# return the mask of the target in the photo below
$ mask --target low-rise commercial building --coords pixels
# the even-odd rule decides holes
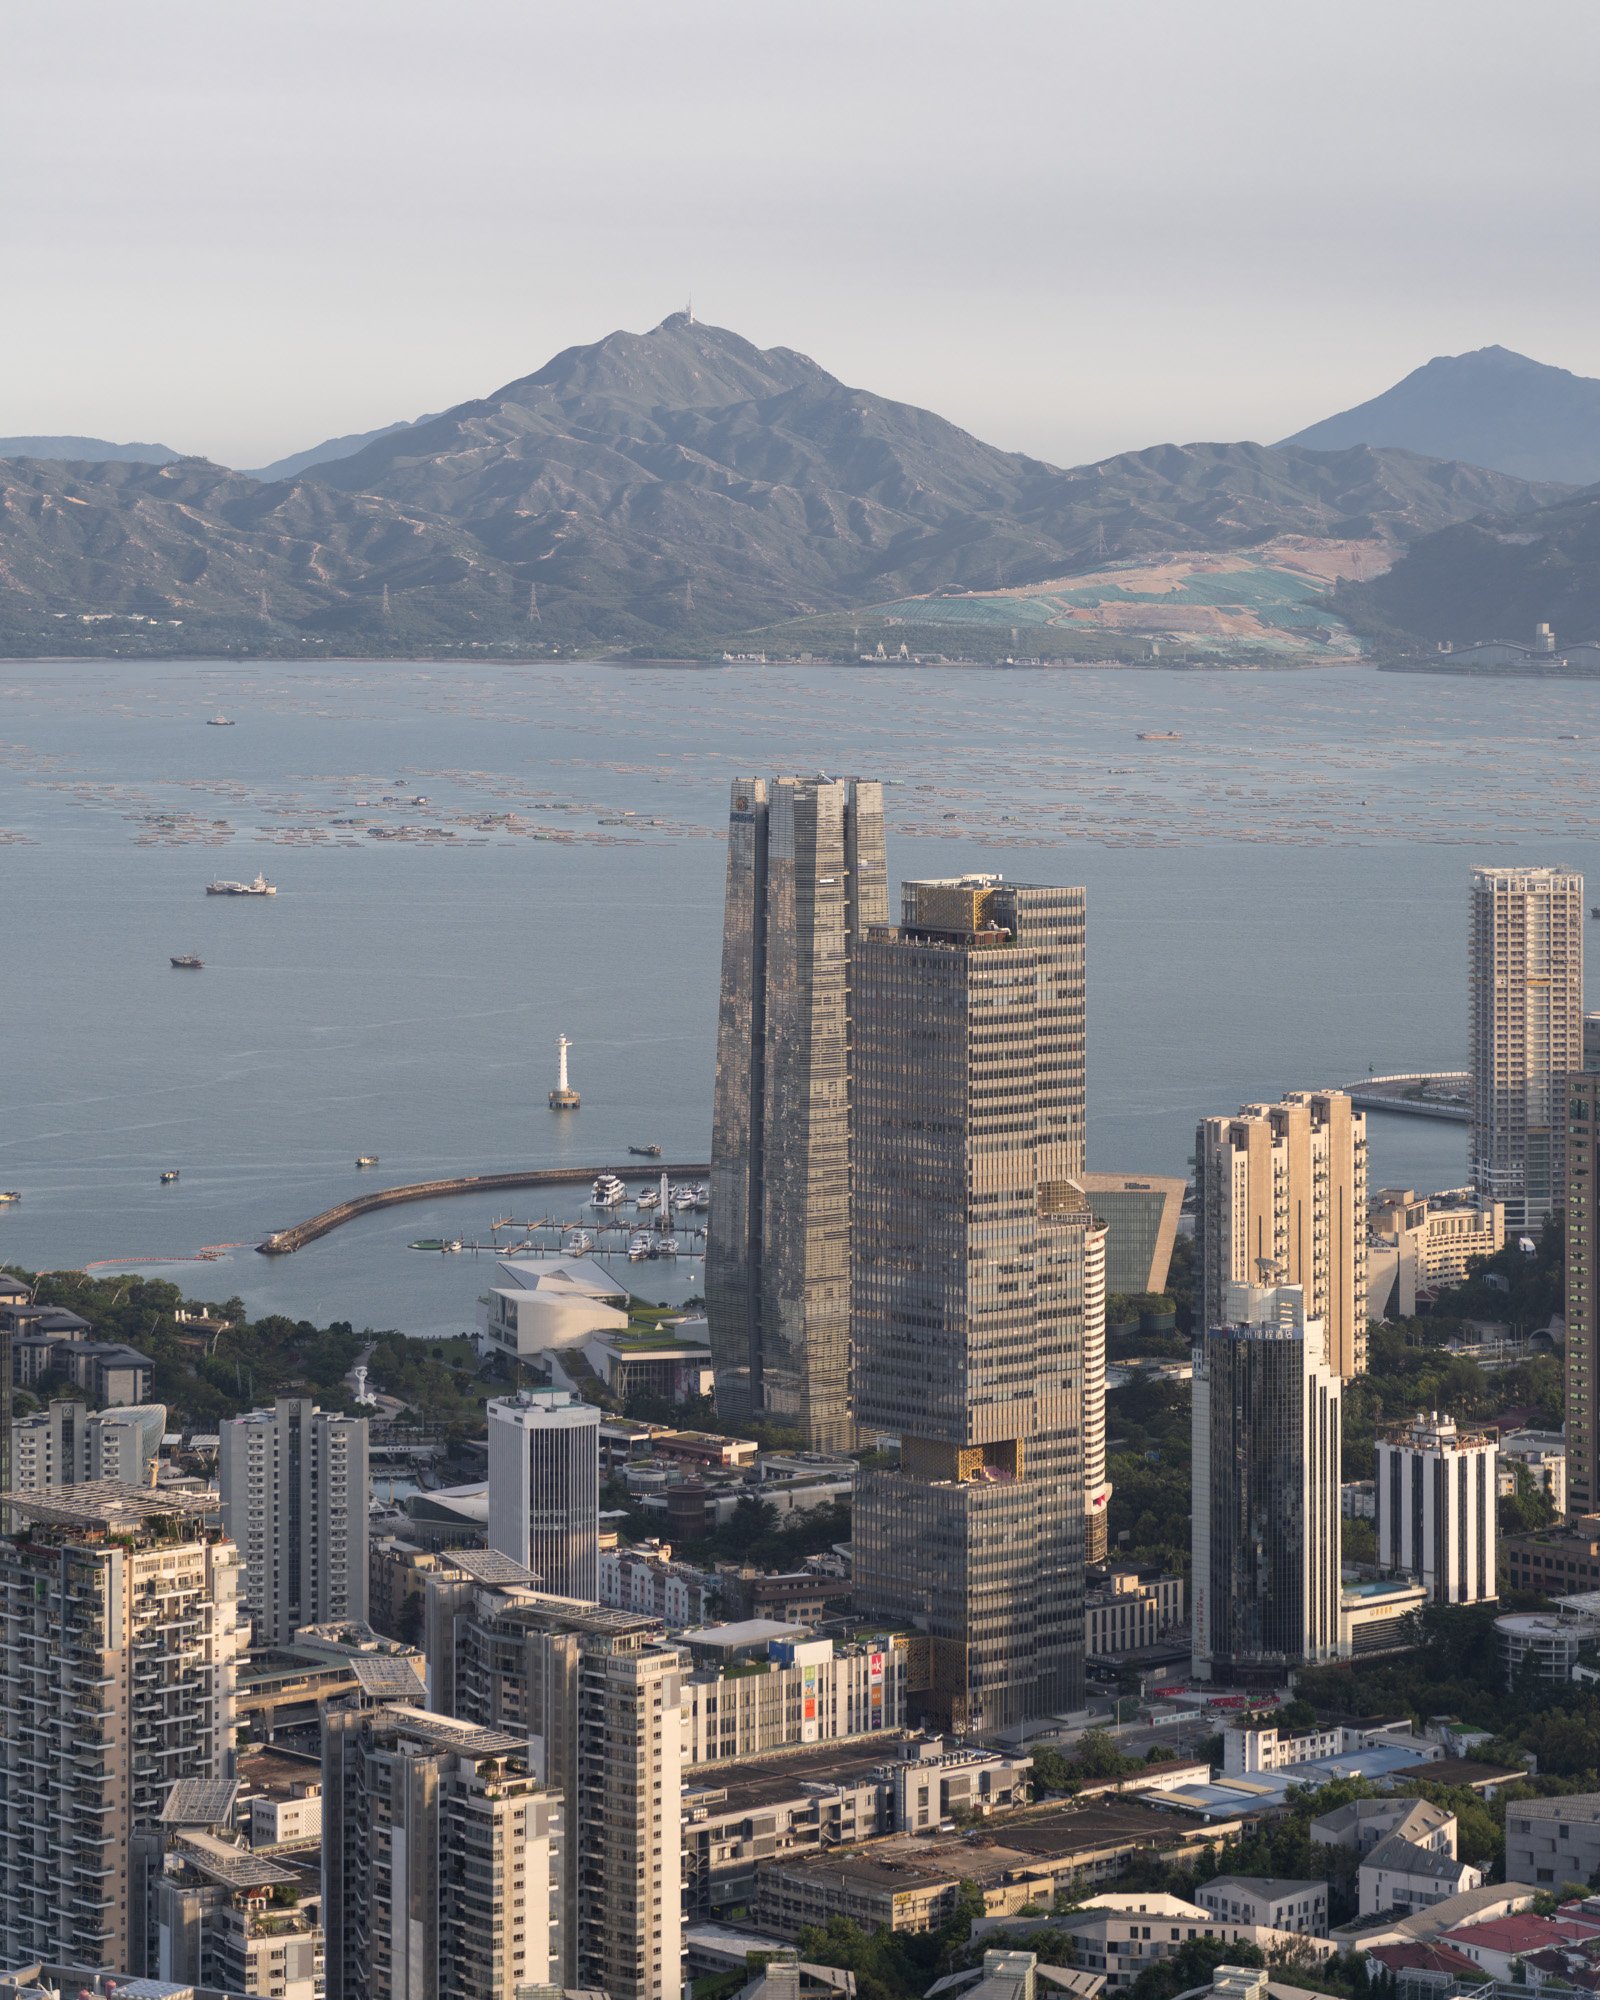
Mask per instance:
[[[1460,1283],[1477,1263],[1503,1249],[1505,1238],[1505,1205],[1466,1187],[1420,1197],[1411,1188],[1380,1189],[1369,1204],[1370,1271],[1385,1273],[1389,1279],[1386,1295],[1375,1307],[1375,1316],[1414,1317],[1420,1301],[1443,1287]]]
[[[1093,1566],[1086,1571],[1085,1611],[1087,1656],[1092,1659],[1112,1658],[1151,1647],[1179,1632],[1184,1626],[1184,1580],[1153,1569],[1139,1569],[1108,1564]]]
[[[1131,1800],[1023,1814],[986,1829],[981,1839],[904,1834],[818,1857],[763,1865],[758,1872],[755,1906],[756,1921],[792,1936],[801,1926],[844,1914],[865,1925],[915,1931],[936,1928],[946,1920],[965,1881],[981,1890],[988,1917],[1009,1916],[1032,1905],[1049,1906],[1059,1890],[1079,1891],[1120,1874],[1134,1854],[1160,1852],[1176,1866],[1210,1852],[1210,1843],[1239,1833],[1239,1819],[1200,1828]],[[1199,1912],[1200,1918],[1217,1932],[1216,1921]]]
[[[1506,1805],[1506,1872],[1509,1879],[1546,1887],[1573,1882],[1588,1883],[1600,1868],[1600,1793],[1582,1793],[1553,1798],[1517,1800]]]
[[[1340,1584],[1340,1653],[1343,1658],[1359,1658],[1403,1651],[1419,1642],[1416,1617],[1429,1597],[1425,1584],[1404,1577],[1371,1579]]]
[[[684,1763],[694,1765],[760,1756],[784,1747],[824,1743],[905,1726],[907,1648],[885,1636],[845,1645],[796,1633],[792,1636],[766,1639],[758,1659],[702,1669],[683,1678]]]
[[[1507,1559],[1509,1588],[1541,1592],[1548,1597],[1600,1589],[1600,1515],[1580,1515],[1561,1526],[1505,1537],[1503,1544]]]
[[[1196,1890],[1195,1901],[1214,1916],[1228,1921],[1315,1936],[1325,1936],[1328,1926],[1328,1884],[1324,1881],[1229,1875],[1212,1878]]]

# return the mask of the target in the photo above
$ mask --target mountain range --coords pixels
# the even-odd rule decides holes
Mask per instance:
[[[1499,345],[1455,356],[1436,357],[1372,400],[1318,422],[1282,441],[1287,446],[1336,451],[1357,444],[1401,448],[1429,456],[1457,459],[1520,477],[1584,485],[1600,482],[1600,382],[1523,356]]]
[[[1571,503],[1567,486],[1375,442],[1163,445],[1068,471],[988,445],[932,413],[847,386],[806,356],[674,314],[646,335],[620,332],[561,353],[537,372],[435,416],[320,445],[252,475],[134,445],[79,457],[0,451],[0,650],[84,650],[87,644],[298,650],[311,643],[376,653],[471,647],[705,649],[787,622],[870,614],[873,607],[976,593],[1030,593],[1071,578],[1121,569],[1113,594],[1138,590],[1137,568],[1181,552],[1254,551],[1283,540],[1377,552],[1368,567],[1482,516],[1540,518]]]

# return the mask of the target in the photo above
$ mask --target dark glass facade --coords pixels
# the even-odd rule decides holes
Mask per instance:
[[[800,1424],[814,1449],[848,1448],[855,1440],[850,1405],[850,1200],[852,1137],[852,995],[859,944],[867,927],[888,922],[881,786],[871,781],[783,778],[736,780],[731,803],[715,1095],[707,1301],[719,1412],[730,1423],[764,1415]]]
[[[957,1728],[993,1729],[1076,1706],[1082,1701],[1084,1520],[1084,1268],[1093,1219],[1075,1177],[1083,1172],[1085,899],[1082,889],[1013,887],[987,878],[906,885],[902,927],[872,932],[861,947],[855,1002],[854,1346],[857,1420],[900,1437],[899,1469],[864,1471],[858,1484],[853,1532],[858,1602],[927,1635],[912,1655],[911,1699],[926,1719]]]

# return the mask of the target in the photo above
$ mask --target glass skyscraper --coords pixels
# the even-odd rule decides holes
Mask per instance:
[[[819,778],[736,779],[732,790],[713,1128],[710,1234],[705,1274],[718,1410],[729,1423],[765,1416],[799,1424],[814,1449],[848,1448],[852,1441],[849,1326],[852,1118],[852,996],[861,941],[868,925],[888,923],[881,786],[876,782]]]
[[[899,1468],[861,1473],[853,1530],[857,1602],[925,1635],[912,1649],[911,1699],[924,1720],[959,1729],[992,1729],[1081,1705],[1083,1676],[1085,1261],[1096,1225],[1078,1181],[1084,1162],[1084,890],[1011,886],[991,876],[905,884],[902,926],[872,931],[861,946],[855,992],[854,1346],[857,1419],[899,1436]]]

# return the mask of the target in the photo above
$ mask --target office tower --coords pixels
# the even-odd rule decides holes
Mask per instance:
[[[899,1468],[861,1474],[854,1509],[855,1586],[859,1605],[927,1635],[912,1677],[912,1706],[937,1725],[986,1731],[1080,1705],[1083,1679],[1085,1269],[1095,1222],[1077,1180],[1084,1157],[1084,890],[1010,885],[991,875],[904,884],[901,927],[875,929],[861,945],[855,1002],[857,1131],[854,1194],[854,1323],[857,1417],[900,1437]]]
[[[245,1567],[245,1589],[257,1646],[285,1644],[300,1625],[366,1619],[368,1600],[368,1420],[324,1412],[308,1399],[280,1396],[271,1411],[260,1410],[220,1424],[219,1478],[223,1527],[238,1545]]]
[[[1507,1231],[1536,1228],[1561,1205],[1562,1143],[1561,1078],[1584,1068],[1583,1011],[1583,877],[1570,869],[1551,867],[1479,867],[1472,872],[1469,974],[1469,1030],[1472,1089],[1471,1153],[1474,1183],[1480,1193],[1504,1203]]]
[[[1196,1349],[1193,1389],[1192,1590],[1193,1664],[1197,1676],[1235,1685],[1281,1684],[1290,1668],[1333,1660],[1339,1651],[1341,1595],[1341,1377],[1327,1365],[1325,1331],[1306,1311],[1302,1287],[1230,1287],[1222,1322],[1204,1332]]]
[[[1203,1327],[1222,1323],[1230,1286],[1298,1286],[1306,1295],[1306,1317],[1325,1326],[1332,1368],[1344,1379],[1365,1371],[1368,1320],[1366,1119],[1344,1092],[1292,1092],[1274,1105],[1246,1105],[1236,1117],[1207,1117],[1198,1127],[1195,1156],[1197,1188],[1198,1318]]]
[[[1600,1073],[1587,1072],[1567,1079],[1561,1106],[1565,1117],[1566,1157],[1564,1180],[1566,1512],[1576,1519],[1600,1512],[1600,1329],[1600,1262],[1596,1262],[1600,1233]]]
[[[238,1603],[239,1553],[202,1519],[205,1498],[95,1482],[6,1496],[18,1532],[0,1541],[0,1955],[7,1965],[38,1958],[146,1972],[154,1956],[152,1868],[159,1869],[161,1811],[177,1778],[226,1776],[232,1765],[236,1666],[249,1632]]]
[[[40,1411],[12,1422],[13,1482],[20,1491],[106,1479],[139,1486],[149,1485],[166,1426],[166,1408],[160,1404],[121,1406],[91,1413],[81,1400],[61,1396]]]
[[[764,1415],[799,1424],[814,1449],[848,1448],[855,1441],[850,1402],[851,1011],[856,962],[866,927],[888,922],[881,786],[874,781],[782,778],[735,780],[731,805],[713,1125],[710,1234],[707,1249],[706,1294],[719,1411],[729,1423]]]
[[[430,1703],[435,1708],[531,1743],[546,1784],[564,1798],[567,1858],[562,1985],[600,1988],[616,2000],[678,2000],[682,1979],[682,1656],[654,1619],[550,1598],[536,1590],[527,1571],[491,1551],[457,1550],[443,1560],[428,1582],[427,1631]]]
[[[1420,1414],[1400,1432],[1378,1440],[1375,1488],[1378,1561],[1382,1569],[1407,1572],[1427,1588],[1434,1602],[1465,1605],[1497,1598],[1496,1551],[1497,1451],[1494,1435],[1461,1433],[1451,1417]]]
[[[561,1806],[529,1763],[527,1738],[512,1732],[480,1728],[409,1705],[356,1704],[329,1707],[323,1730],[323,1921],[326,1934],[326,2000],[511,2000],[526,1990],[560,1988]]]
[[[1098,1215],[1083,1231],[1082,1479],[1085,1505],[1085,1562],[1103,1562],[1108,1551],[1109,1507],[1113,1489],[1106,1472],[1106,1262],[1109,1231]]]
[[[488,1403],[489,1546],[532,1572],[547,1593],[592,1602],[599,1600],[599,1409],[564,1390],[528,1391]]]

